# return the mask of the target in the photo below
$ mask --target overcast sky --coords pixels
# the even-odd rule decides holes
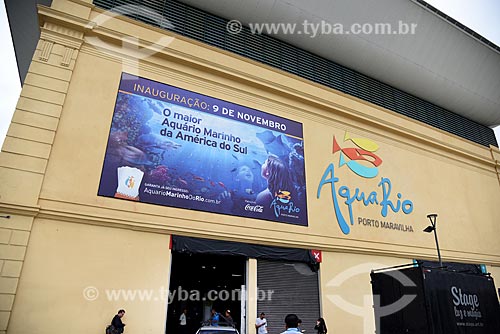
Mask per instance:
[[[496,44],[500,46],[500,0],[428,0],[426,1],[448,15],[459,21]],[[0,0],[0,40],[2,47],[0,54],[0,146],[2,145],[21,90],[18,72],[12,45],[11,37],[5,10],[4,2]],[[495,131],[497,140],[500,144],[500,127],[496,127]]]

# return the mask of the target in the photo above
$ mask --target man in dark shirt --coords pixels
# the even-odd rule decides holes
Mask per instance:
[[[235,325],[229,309],[228,308],[225,312],[224,316],[220,315],[222,316],[222,323],[223,323],[227,326],[234,327]]]
[[[123,323],[121,319],[124,315],[126,310],[120,309],[117,314],[113,317],[111,324],[114,328],[116,333],[118,334],[123,333],[125,324]]]

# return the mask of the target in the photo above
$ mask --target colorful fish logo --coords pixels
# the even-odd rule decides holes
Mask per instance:
[[[333,138],[333,146],[332,153],[334,154],[339,151],[341,152],[339,162],[339,167],[346,165],[356,174],[362,177],[369,178],[373,178],[377,176],[379,171],[378,167],[382,164],[382,159],[372,152],[378,151],[379,146],[373,141],[366,138],[351,138],[347,130],[344,136],[344,142],[351,141],[358,147],[345,148],[341,148],[337,142],[335,135]],[[359,161],[365,161],[373,165],[375,167],[369,167],[357,162]],[[345,160],[347,156],[349,160]]]
[[[279,190],[276,194],[276,196],[277,200],[285,204],[289,203],[289,202],[291,199],[290,192],[288,191]]]

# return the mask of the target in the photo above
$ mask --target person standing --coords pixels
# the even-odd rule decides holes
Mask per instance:
[[[267,334],[267,320],[265,317],[265,313],[263,312],[261,312],[260,316],[256,320],[255,326],[257,330],[257,334]]]
[[[286,330],[280,334],[298,334],[299,332],[298,326],[299,318],[294,314],[288,314],[285,318],[285,324]]]
[[[314,329],[317,330],[317,334],[325,334],[327,333],[327,329],[326,324],[323,318],[318,318],[317,322],[316,323],[316,327],[315,325]]]
[[[124,315],[126,310],[120,309],[117,314],[113,317],[111,324],[112,325],[114,329],[114,333],[120,334],[124,332],[125,323],[122,322],[122,318]]]
[[[211,311],[211,316],[209,320],[210,325],[213,326],[219,326],[220,315],[219,314],[214,307]]]
[[[222,316],[224,322],[227,326],[234,327],[234,323],[233,319],[231,315],[231,312],[228,308],[225,312],[224,316]]]
[[[188,309],[184,308],[182,313],[179,318],[179,333],[181,334],[185,334],[188,332],[187,329],[187,310]]]

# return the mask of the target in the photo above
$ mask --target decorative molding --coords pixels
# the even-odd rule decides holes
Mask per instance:
[[[49,22],[45,22],[44,27],[47,30],[49,30],[59,34],[75,38],[76,39],[82,39],[84,34],[82,31],[79,31],[63,26]]]
[[[73,48],[65,47],[64,54],[62,58],[61,64],[62,65],[60,66],[69,67],[72,57],[74,50]]]
[[[42,209],[36,218],[63,222],[112,228],[127,229],[136,231],[163,234],[180,235],[203,238],[210,238],[254,244],[261,244],[263,240],[244,234],[231,232],[226,228],[224,232],[207,229],[186,229],[185,227],[160,225],[144,221],[127,221],[115,218],[92,216],[85,214],[64,212],[59,210]],[[300,246],[312,249],[320,249],[325,252],[340,253],[349,253],[365,255],[374,255],[392,257],[418,258],[435,260],[433,247],[415,246],[408,246],[400,244],[390,244],[394,248],[387,250],[387,243],[358,240],[349,240],[333,237],[326,240],[320,236],[312,235],[310,240],[301,245],[296,240],[283,237],[268,238],[265,244],[279,247]],[[443,250],[445,261],[486,263],[490,265],[500,265],[500,257],[495,254],[478,253],[459,250]]]
[[[242,231],[242,226],[191,217],[189,218],[176,215],[170,215],[167,220],[178,221],[183,221],[183,224],[170,224],[165,220],[166,214],[147,212],[136,212],[132,213],[124,209],[108,208],[93,205],[55,200],[43,199],[36,219],[44,219],[64,222],[115,228],[154,233],[184,235],[188,236],[229,240],[250,243],[261,244],[262,240],[251,233]],[[435,247],[414,244],[406,245],[402,243],[384,242],[355,239],[311,233],[303,236],[301,243],[290,237],[294,233],[281,230],[275,226],[259,229],[267,235],[266,244],[279,246],[292,245],[315,249],[321,249],[326,252],[340,252],[386,256],[434,259]],[[455,249],[442,249],[447,261],[486,263],[492,265],[500,265],[500,256],[494,253],[466,251]],[[206,227],[195,227],[187,222],[199,223],[207,223]],[[252,231],[253,227],[244,227]],[[123,215],[123,211],[129,214]]]
[[[68,0],[66,1],[72,2],[81,6],[87,7],[89,8],[93,8],[96,6],[92,4],[93,0]]]
[[[81,46],[83,41],[83,37],[82,35],[82,39],[80,39],[70,36],[62,34],[59,32],[48,30],[45,28],[41,28],[41,33],[40,38],[54,43],[73,48],[74,49],[79,49]]]
[[[41,47],[39,59],[42,61],[47,62],[51,54],[53,45],[54,45],[54,42],[45,40],[43,40],[41,44]]]
[[[9,214],[13,214],[25,216],[34,217],[38,215],[40,211],[40,206],[28,206],[21,204],[15,203],[0,202],[0,212]]]

